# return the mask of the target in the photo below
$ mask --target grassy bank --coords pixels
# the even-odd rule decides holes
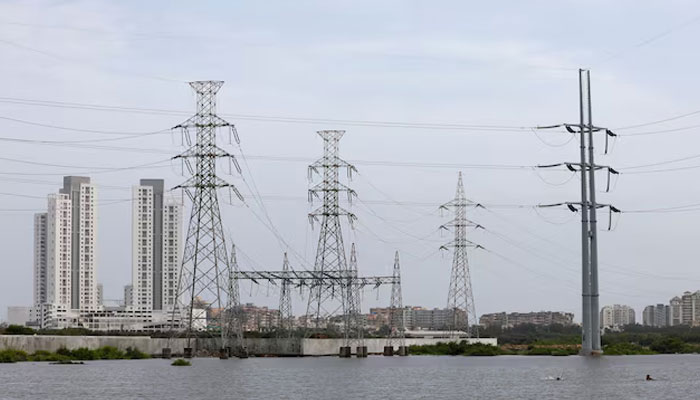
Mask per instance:
[[[457,355],[468,356],[529,355],[565,356],[578,354],[580,346],[567,344],[511,345],[492,346],[481,344],[468,344],[464,341],[459,343],[451,342],[444,343],[442,342],[432,345],[409,346],[410,355]],[[700,346],[685,343],[673,338],[665,338],[646,346],[635,343],[617,343],[605,345],[603,349],[604,354],[609,356],[622,355],[684,354],[700,354]]]
[[[414,345],[409,347],[409,354],[414,355],[451,355],[474,356],[520,355],[537,355],[560,356],[574,355],[578,353],[578,346],[574,345],[512,346],[494,346],[483,344],[468,344],[465,340],[458,343],[454,342],[440,342],[434,345]]]
[[[0,350],[0,363],[10,363],[28,361],[51,361],[55,362],[59,361],[80,360],[105,360],[128,359],[138,359],[151,358],[148,354],[142,352],[137,349],[129,347],[124,351],[112,346],[105,346],[93,350],[86,348],[80,348],[72,350],[61,348],[55,352],[43,351],[38,351],[32,354],[19,350],[12,349]]]

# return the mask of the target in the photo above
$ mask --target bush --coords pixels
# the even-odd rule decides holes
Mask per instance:
[[[39,361],[37,362],[46,361],[63,361],[71,359],[69,356],[49,352],[49,351],[40,350],[29,356],[29,361]]]
[[[72,354],[71,351],[64,347],[60,347],[56,352],[56,354],[68,357],[71,357]]]
[[[643,355],[656,354],[656,352],[649,349],[638,344],[630,343],[618,343],[604,346],[603,350],[605,355]]]
[[[664,354],[668,354],[685,353],[691,352],[695,349],[688,345],[679,338],[675,337],[665,337],[654,340],[650,346],[649,345],[650,349],[656,352]]]
[[[434,345],[415,345],[409,346],[409,354],[416,355],[454,355],[477,356],[493,356],[503,354],[503,353],[499,347],[479,343],[469,344],[464,340],[458,343],[456,342],[439,342]]]
[[[104,346],[94,350],[96,360],[97,359],[124,359],[126,355],[122,351],[115,347],[111,346]]]
[[[94,360],[97,358],[96,351],[94,351],[84,347],[83,347],[70,351],[70,356],[72,359],[81,360]]]
[[[31,328],[25,326],[19,325],[9,325],[8,327],[4,329],[4,334],[9,335],[34,335],[35,331]]]
[[[146,354],[135,348],[129,347],[128,346],[125,352],[125,358],[130,359],[143,359],[150,358],[150,355]]]
[[[171,365],[174,366],[191,366],[191,363],[188,361],[184,359],[177,359],[173,361]]]
[[[19,350],[11,349],[8,349],[0,351],[0,363],[13,363],[21,361],[27,361],[28,357],[26,352]]]

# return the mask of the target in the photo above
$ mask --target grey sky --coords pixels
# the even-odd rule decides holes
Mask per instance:
[[[700,61],[693,50],[700,30],[700,6],[690,1],[520,1],[502,2],[336,1],[269,2],[5,1],[0,4],[0,118],[0,137],[45,140],[84,140],[116,137],[26,125],[6,118],[81,129],[127,132],[152,132],[174,126],[188,115],[110,112],[73,108],[28,106],[6,101],[11,98],[189,111],[194,110],[194,96],[185,81],[205,79],[226,80],[219,98],[219,111],[238,127],[248,164],[244,178],[229,177],[245,194],[254,180],[272,220],[284,239],[311,265],[318,231],[308,227],[306,164],[322,154],[317,129],[347,129],[340,152],[346,160],[424,163],[533,165],[576,160],[578,146],[566,134],[445,129],[396,128],[338,123],[281,122],[244,118],[255,116],[518,126],[524,127],[577,120],[577,67],[591,67],[595,124],[616,128],[639,124],[698,110],[696,76]],[[464,173],[468,198],[484,204],[530,205],[578,199],[578,179],[565,172],[374,165],[358,162],[359,175],[351,184],[364,202],[352,206],[361,223],[346,238],[357,242],[361,274],[390,273],[395,249],[401,252],[405,304],[444,307],[451,257],[436,250],[448,237],[435,231],[449,216],[439,217],[437,206],[453,197],[458,169]],[[0,159],[1,208],[0,316],[8,305],[30,305],[32,289],[32,211],[46,208],[45,194],[59,190],[62,174],[88,174],[98,186],[102,203],[129,198],[129,187],[142,178],[163,177],[170,188],[180,182],[179,166],[94,173],[97,167],[127,167],[164,160],[180,151],[179,138],[168,133],[103,143],[87,148],[3,142],[0,157],[75,167],[48,167]],[[550,309],[580,313],[579,217],[566,211],[525,208],[495,208],[469,211],[469,216],[492,231],[471,233],[471,239],[518,264],[481,251],[470,256],[477,313]],[[696,269],[698,212],[622,214],[614,231],[600,233],[601,305],[619,303],[642,307],[700,287]],[[700,203],[700,189],[693,185],[698,169],[642,174],[624,174],[626,167],[654,163],[697,154],[696,128],[662,134],[620,137],[611,154],[597,159],[623,171],[611,194],[599,194],[599,200],[628,211]],[[99,207],[99,277],[107,299],[118,299],[130,277],[130,204],[120,202]],[[264,212],[250,199],[250,208],[238,204],[224,206],[225,223],[241,252],[241,268],[280,268],[284,247],[258,219]],[[274,306],[278,301],[275,288],[242,286],[243,300]],[[698,124],[698,115],[617,133],[628,134],[686,127]],[[364,307],[387,304],[388,289],[365,294]],[[305,162],[263,160],[253,156],[296,157]],[[696,160],[646,169],[699,165]],[[294,268],[304,267],[298,257],[289,256]],[[297,298],[294,313],[305,311]]]

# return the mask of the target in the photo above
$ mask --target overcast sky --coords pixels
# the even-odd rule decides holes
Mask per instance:
[[[281,269],[282,253],[289,250],[293,268],[311,267],[319,229],[308,226],[307,165],[322,154],[322,142],[315,132],[320,129],[345,129],[340,156],[356,164],[360,173],[350,183],[361,200],[351,207],[360,220],[353,232],[345,225],[346,243],[357,242],[360,274],[390,274],[396,249],[401,253],[404,304],[445,307],[452,255],[437,250],[451,236],[436,229],[451,217],[437,213],[437,207],[454,196],[458,170],[463,172],[467,196],[489,209],[469,209],[469,217],[488,229],[469,233],[471,239],[490,250],[470,253],[470,265],[477,312],[557,310],[580,313],[580,216],[561,209],[535,210],[531,205],[579,200],[579,179],[567,172],[480,168],[476,165],[526,166],[578,160],[577,142],[563,132],[534,134],[530,129],[468,129],[447,124],[526,127],[578,120],[577,67],[591,68],[595,125],[616,129],[687,114],[700,109],[696,40],[700,32],[700,5],[692,1],[500,1],[348,1],[245,2],[209,1],[0,1],[0,183],[0,277],[0,318],[8,306],[32,304],[33,214],[46,208],[46,195],[58,191],[64,174],[89,175],[100,188],[98,278],[104,285],[106,299],[121,299],[131,271],[130,204],[130,188],[141,178],[164,178],[169,188],[184,180],[177,163],[122,170],[110,170],[160,162],[182,151],[179,136],[166,133],[126,138],[104,132],[145,133],[171,128],[194,110],[194,97],[187,80],[225,80],[219,99],[219,113],[237,126],[243,150],[220,142],[241,159],[245,175],[226,176],[247,196],[255,186],[261,194],[265,211],[254,199],[222,205],[225,226],[239,248],[241,269]],[[627,213],[615,218],[616,228],[607,233],[607,215],[601,215],[600,252],[601,305],[617,303],[635,306],[640,321],[644,305],[663,302],[684,291],[700,289],[697,240],[700,209],[680,212]],[[627,210],[646,210],[700,203],[699,160],[632,168],[697,155],[699,114],[641,127],[615,130],[621,135],[609,155],[602,155],[602,140],[598,139],[598,163],[617,167],[622,173],[610,193],[603,193],[606,175],[599,173],[599,201]],[[242,301],[277,307],[276,287],[241,285]],[[362,308],[388,304],[389,288],[366,291]],[[117,138],[121,140],[75,145],[39,144],[37,140],[70,141]],[[380,123],[362,124],[318,119],[434,124],[395,127]],[[283,242],[261,222],[267,212]],[[135,111],[103,111],[93,105],[129,107]],[[294,313],[303,313],[306,305],[297,297]],[[10,142],[4,138],[31,139],[31,143]],[[78,132],[43,125],[103,132]]]

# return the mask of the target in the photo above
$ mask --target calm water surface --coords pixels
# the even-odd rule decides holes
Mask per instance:
[[[193,367],[171,367],[168,360],[88,361],[86,365],[64,366],[41,363],[0,364],[0,399],[235,399],[543,399],[700,399],[700,355],[623,356],[588,359],[576,356],[566,357],[503,356],[497,357],[438,357],[418,356],[386,358],[374,355],[366,359],[310,358],[254,358],[243,360],[193,359]],[[643,379],[648,373],[658,380],[648,382]],[[557,376],[563,376],[561,381],[553,380]]]

